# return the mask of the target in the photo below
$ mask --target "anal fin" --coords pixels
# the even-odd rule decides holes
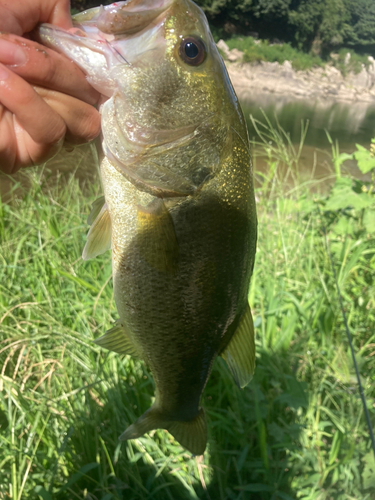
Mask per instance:
[[[221,354],[222,357],[226,362],[238,386],[241,388],[245,387],[251,380],[255,369],[255,353],[254,330],[253,321],[249,305],[247,305],[246,309],[241,318],[238,326],[234,334],[226,348]]]
[[[130,339],[127,333],[125,328],[122,324],[120,320],[115,322],[115,326],[110,329],[102,336],[94,341],[98,345],[109,350],[116,352],[120,354],[126,354],[137,357],[138,353],[136,348],[133,343]]]

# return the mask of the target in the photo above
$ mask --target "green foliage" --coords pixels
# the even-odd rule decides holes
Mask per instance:
[[[356,145],[357,149],[352,155],[346,154],[338,154],[338,148],[334,146],[331,139],[328,134],[328,138],[332,145],[333,157],[336,173],[336,181],[329,196],[325,202],[324,210],[333,212],[330,216],[330,224],[336,224],[336,233],[346,234],[353,223],[353,220],[357,222],[357,230],[356,234],[357,238],[365,238],[369,235],[375,234],[375,193],[374,189],[375,183],[375,139],[372,140],[372,145],[369,150],[358,144]],[[370,174],[371,180],[362,181],[341,176],[341,164],[348,159],[356,159],[359,170],[364,174]]]
[[[370,206],[361,209],[350,204],[339,210],[326,209],[334,194],[310,194],[311,181],[303,185],[298,167],[302,144],[294,147],[284,130],[257,122],[259,141],[254,147],[254,164],[260,155],[267,158],[268,170],[262,174],[256,170],[259,223],[259,239],[256,263],[249,296],[255,322],[257,350],[257,367],[253,382],[242,391],[237,389],[222,359],[216,361],[202,401],[208,415],[209,445],[203,459],[194,459],[161,429],[137,440],[119,444],[118,437],[124,429],[150,406],[154,392],[153,380],[143,362],[104,351],[91,341],[101,335],[117,317],[112,295],[110,254],[85,262],[80,259],[87,229],[86,220],[92,201],[102,194],[98,178],[84,174],[85,182],[72,175],[52,174],[46,169],[30,169],[13,178],[9,194],[0,201],[0,448],[0,498],[58,500],[77,498],[111,500],[192,500],[267,500],[276,499],[327,500],[372,499],[374,464],[340,312],[321,224],[327,227],[353,340],[371,417],[374,422],[375,373],[374,336],[375,311],[375,235],[366,231],[363,214]],[[371,183],[359,185],[350,179],[352,192],[372,198]],[[358,162],[364,170],[369,169],[368,154],[358,148]],[[344,159],[334,148],[337,174]],[[88,172],[92,172],[93,158],[87,158]]]
[[[358,47],[365,47],[370,46],[374,47],[375,43],[375,3],[371,0],[343,0],[350,17],[348,24],[349,25],[346,36],[344,41],[349,45]]]
[[[337,57],[331,60],[327,63],[319,56],[304,52],[296,49],[287,43],[279,44],[271,44],[266,40],[256,40],[252,37],[246,37],[234,36],[226,41],[230,50],[234,48],[244,52],[243,61],[251,63],[265,61],[282,63],[289,60],[295,70],[308,70],[314,67],[324,67],[326,64],[331,64],[341,71],[344,76],[349,72],[357,74],[362,70],[363,66],[369,67],[370,63],[367,55],[361,55],[356,53],[351,49],[343,48],[338,52]],[[349,60],[347,60],[347,53],[351,54]]]
[[[360,73],[363,67],[363,65],[368,68],[370,64],[370,62],[368,58],[368,54],[362,55],[356,53],[351,49],[343,48],[339,50],[337,59],[334,59],[333,62],[334,66],[341,71],[342,74],[345,75],[349,72],[353,72],[356,74]],[[350,55],[349,61],[347,60],[347,56],[348,52]]]
[[[244,37],[236,37],[229,38],[226,42],[230,50],[231,50],[235,48],[243,52],[246,51],[251,50],[256,44],[255,45],[255,40],[254,38],[250,36]]]
[[[202,0],[198,0],[199,5],[205,10],[216,31],[221,30],[221,35],[244,34],[251,32],[258,32],[261,38],[275,39],[275,37],[289,42],[293,45],[308,52],[312,50],[314,54],[322,54],[326,57],[332,49],[339,49],[344,46],[354,47],[363,51],[366,47],[375,46],[375,3],[371,0]]]
[[[349,18],[349,14],[344,4],[344,0],[303,0],[298,3],[298,7],[290,12],[289,19],[295,30],[295,39],[299,47],[308,50],[312,48],[315,52],[328,51],[337,46],[342,45],[348,27],[347,22]]]
[[[244,51],[243,62],[258,62],[262,61],[277,62],[281,64],[286,61],[291,61],[293,68],[297,70],[306,70],[311,68],[314,66],[322,66],[323,62],[320,57],[304,53],[295,49],[288,43],[271,45],[266,41],[258,41],[256,44],[252,37],[237,37],[226,41],[230,49],[235,48]]]
[[[304,48],[306,50],[310,49],[316,36],[323,17],[323,7],[324,3],[323,0],[315,0],[311,1],[307,0],[302,0],[295,9],[291,10],[289,14],[289,23],[293,26],[295,42],[300,49]]]

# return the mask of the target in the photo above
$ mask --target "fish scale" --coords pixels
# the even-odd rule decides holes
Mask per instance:
[[[120,439],[134,439],[153,429],[165,428],[185,447],[196,455],[204,452],[207,439],[206,419],[200,400],[215,358],[220,355],[224,358],[239,387],[244,387],[251,379],[255,364],[254,328],[247,299],[256,246],[256,215],[249,144],[245,122],[236,97],[202,11],[191,0],[132,0],[90,10],[77,16],[75,29],[70,33],[43,24],[39,30],[45,43],[62,51],[81,66],[94,86],[109,98],[102,106],[102,148],[101,175],[105,199],[95,204],[83,258],[92,258],[112,247],[114,295],[119,318],[115,325],[95,342],[116,352],[138,356],[146,362],[155,380],[155,400],[151,408],[125,430]],[[98,50],[102,52],[107,67],[99,67]],[[88,64],[87,48],[93,52],[93,65]],[[195,44],[195,50],[185,50],[186,44]]]

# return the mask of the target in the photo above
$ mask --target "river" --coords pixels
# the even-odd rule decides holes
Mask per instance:
[[[269,94],[258,94],[252,99],[242,103],[244,114],[248,124],[250,140],[259,140],[250,116],[265,124],[264,112],[273,125],[279,124],[290,137],[291,143],[297,146],[301,140],[301,122],[308,126],[300,161],[300,174],[306,178],[316,177],[320,178],[332,173],[332,147],[328,140],[326,130],[330,135],[333,141],[337,143],[341,152],[354,152],[356,142],[368,148],[371,140],[375,135],[375,105],[369,105],[365,103],[344,103],[324,100],[316,101],[297,100],[292,97]],[[75,171],[79,178],[86,179],[98,173],[90,150],[87,146],[83,146],[70,153],[60,154],[48,164],[49,168],[65,173]],[[12,179],[0,174],[0,193],[6,199],[10,189],[18,182],[24,184],[25,178],[22,173],[15,175]],[[259,156],[255,147],[255,170],[267,171],[267,163],[264,157]],[[353,160],[345,163],[345,167],[354,175],[359,176],[359,172]],[[53,182],[53,174],[48,181]]]
[[[306,146],[324,149],[330,148],[326,133],[326,129],[334,141],[338,141],[340,149],[353,151],[357,142],[367,147],[375,135],[375,106],[367,103],[355,102],[351,103],[323,100],[317,100],[313,101],[300,99],[297,100],[289,96],[277,96],[273,94],[259,94],[253,99],[242,103],[243,110],[248,123],[250,137],[255,137],[256,133],[249,118],[251,114],[255,119],[265,122],[262,109],[274,126],[277,120],[280,125],[290,136],[293,143],[298,144],[300,140],[301,130],[301,122],[308,123],[308,130],[305,141]]]
[[[301,140],[302,127],[305,127],[307,131],[305,136],[299,164],[299,169],[302,179],[321,178],[325,177],[333,172],[332,161],[332,145],[337,146],[339,152],[352,153],[356,148],[356,143],[368,148],[375,137],[375,105],[362,102],[354,102],[350,103],[325,100],[326,99],[316,100],[296,99],[292,96],[279,96],[269,94],[257,94],[255,98],[242,103],[244,114],[247,121],[250,140],[259,141],[254,122],[250,117],[259,122],[266,123],[265,114],[272,125],[277,128],[278,126],[289,135],[291,143],[297,148]],[[355,160],[348,160],[343,166],[343,170],[359,178],[365,178],[358,169]],[[256,162],[256,168],[264,172],[268,168],[266,159],[261,157]],[[259,130],[266,130],[260,126]]]

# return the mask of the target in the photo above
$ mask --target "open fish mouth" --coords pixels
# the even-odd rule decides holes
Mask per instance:
[[[74,16],[73,20],[75,24],[80,24],[88,27],[93,26],[100,30],[102,33],[116,35],[133,34],[141,31],[151,24],[154,20],[168,9],[173,1],[169,0],[127,0],[129,1],[118,2],[104,7],[102,6],[87,10]]]
[[[55,26],[48,24],[41,25],[39,29],[39,37],[44,44],[64,53],[78,65],[87,74],[90,84],[105,96],[110,97],[113,93],[115,86],[111,73],[115,66],[126,64],[145,66],[151,61],[162,60],[165,53],[166,46],[164,22],[168,11],[174,0],[129,0],[86,10],[73,16],[73,28],[68,31],[63,30]]]
[[[118,2],[110,5],[93,8],[73,16],[74,34],[83,36],[100,43],[104,42],[121,63],[126,62],[130,64],[136,61],[141,61],[144,65],[146,53],[152,51],[152,59],[156,52],[164,53],[165,45],[164,29],[163,29],[166,12],[172,4],[174,0],[127,0],[129,1]],[[108,61],[109,65],[113,65],[113,61]]]

